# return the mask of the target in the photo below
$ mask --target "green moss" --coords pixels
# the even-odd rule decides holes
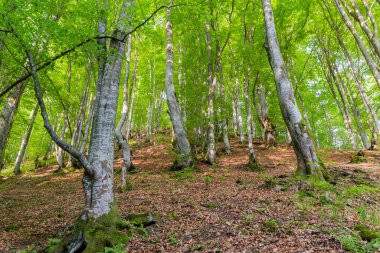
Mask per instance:
[[[6,232],[12,232],[18,229],[18,225],[16,224],[9,224],[5,229]]]
[[[256,163],[249,163],[247,167],[248,170],[253,171],[263,171],[265,168],[262,166]]]
[[[141,214],[129,214],[126,218],[125,216],[125,220],[129,222],[134,225],[141,226],[141,225],[146,226],[152,223],[153,222],[155,222],[155,219],[152,214],[148,213],[145,213]]]
[[[279,226],[279,222],[276,220],[270,219],[272,220],[265,221],[263,224],[264,227],[272,231],[276,231],[277,230]]]
[[[50,251],[46,252],[60,252],[67,247],[70,243],[80,238],[82,234],[86,243],[86,246],[83,252],[86,253],[91,253],[104,252],[105,248],[111,248],[118,245],[123,245],[127,243],[131,237],[131,231],[125,232],[120,231],[119,229],[128,227],[123,219],[118,214],[116,205],[114,205],[109,213],[100,217],[96,219],[91,219],[87,221],[82,220],[78,221],[68,237],[59,245],[54,245],[54,247],[50,247]]]
[[[354,235],[348,234],[350,235],[345,234],[337,237],[336,238],[341,244],[343,249],[347,250],[351,252],[360,253],[365,253],[369,252],[365,249],[365,246],[363,242],[361,241],[360,237]]]
[[[193,170],[191,168],[187,168],[187,169],[180,171],[176,171],[172,177],[172,178],[180,180],[191,179],[195,178],[194,177]]]
[[[173,165],[171,168],[172,171],[179,171],[187,169],[192,167],[194,160],[191,153],[187,153],[189,154],[177,154]]]
[[[124,193],[125,192],[134,190],[133,189],[133,185],[132,185],[130,180],[126,180],[126,184],[123,186],[122,186],[120,190]]]
[[[379,239],[380,237],[380,232],[378,231],[373,230],[368,227],[367,226],[362,224],[359,224],[355,226],[354,229],[359,232],[360,237],[364,240],[369,242],[375,239]]]
[[[317,176],[311,175],[313,176],[309,176],[307,180],[311,185],[314,190],[332,191],[336,190],[335,189],[335,187],[333,185]]]
[[[207,183],[205,184],[209,184],[213,182],[213,178],[208,176],[204,176],[206,177],[202,177],[202,182]]]

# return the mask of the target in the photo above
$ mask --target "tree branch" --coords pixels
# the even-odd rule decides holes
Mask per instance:
[[[29,73],[33,76],[34,84],[34,88],[37,100],[41,109],[41,115],[44,122],[44,126],[48,132],[52,139],[56,144],[75,158],[82,164],[87,174],[93,175],[94,171],[91,165],[84,155],[61,139],[57,135],[51,125],[47,114],[45,104],[43,100],[39,79],[37,75],[37,70],[34,64],[33,56],[29,50],[24,46],[24,48],[29,60],[31,73]]]
[[[112,36],[95,36],[87,39],[79,43],[73,47],[60,53],[44,62],[40,64],[35,65],[36,69],[36,73],[37,72],[47,67],[57,60],[70,53],[92,41],[99,39],[114,39],[118,41],[125,42],[128,36],[129,35],[133,33],[143,26],[151,19],[161,10],[165,8],[172,7],[176,7],[181,6],[186,4],[177,4],[175,5],[167,6],[165,5],[161,6],[157,9],[146,19],[129,32],[125,33],[124,37],[122,39],[116,38]],[[13,83],[3,90],[0,94],[0,98],[1,98],[12,89],[22,82],[26,80],[32,76],[32,73],[29,73],[24,76]]]

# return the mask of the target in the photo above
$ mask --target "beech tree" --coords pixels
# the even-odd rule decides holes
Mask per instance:
[[[279,47],[272,8],[270,0],[262,0],[265,23],[266,48],[273,73],[275,79],[280,106],[283,117],[292,138],[293,147],[297,157],[297,173],[304,176],[311,175],[322,176],[321,165],[316,153],[314,145],[308,134],[305,124],[302,123],[302,117],[295,100],[292,84],[288,77],[289,75],[286,67]]]
[[[205,162],[215,166],[220,156],[234,154],[234,147],[244,148],[249,167],[256,168],[261,160],[258,142],[267,148],[277,145],[281,147],[287,142],[292,145],[297,158],[297,174],[307,177],[311,175],[321,178],[325,171],[322,162],[318,159],[316,148],[347,150],[376,149],[380,130],[379,113],[380,61],[377,17],[380,12],[379,2],[344,0],[322,1],[297,0],[293,1],[230,1],[210,0],[205,2],[185,1],[140,1],[137,9],[134,0],[62,1],[15,0],[0,2],[0,175],[18,174],[29,169],[29,162],[52,164],[62,172],[70,171],[70,166],[83,167],[84,205],[82,219],[87,222],[115,216],[114,189],[120,182],[114,182],[114,170],[121,164],[121,188],[125,189],[128,172],[133,169],[131,149],[141,146],[160,145],[167,139],[172,138],[173,149],[167,152],[173,157],[173,170],[183,170],[197,163]],[[82,247],[85,238],[78,234],[70,248]],[[37,108],[34,91],[42,118],[31,108]],[[114,164],[120,152],[124,156]]]
[[[166,51],[166,93],[170,117],[172,124],[175,136],[176,145],[179,151],[177,155],[176,160],[173,167],[174,170],[181,170],[189,167],[193,164],[190,145],[187,138],[185,130],[183,126],[182,120],[177,99],[175,94],[173,82],[173,52],[172,33],[171,10],[168,6],[167,13],[166,36]]]

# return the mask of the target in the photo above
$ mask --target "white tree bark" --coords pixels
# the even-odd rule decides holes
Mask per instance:
[[[129,93],[129,99],[128,104],[129,102],[128,111],[128,116],[127,120],[125,124],[125,128],[126,128],[123,132],[126,140],[128,141],[131,133],[132,123],[132,115],[134,107],[135,93],[137,82],[137,81],[138,61],[139,57],[137,50],[135,52],[134,69],[133,74],[132,81]]]
[[[370,69],[379,88],[380,88],[380,73],[379,68],[370,54],[367,49],[364,43],[356,29],[353,23],[349,17],[341,3],[341,0],[334,0],[335,5],[340,15],[353,36],[367,63]]]
[[[351,16],[356,20],[366,35],[368,39],[368,40],[372,46],[377,57],[380,57],[380,43],[379,39],[377,35],[377,25],[373,15],[370,9],[371,8],[367,8],[367,15],[372,18],[374,26],[374,31],[372,31],[367,22],[367,20],[363,15],[359,7],[356,2],[358,0],[352,1],[354,0],[349,0],[353,8],[353,11],[344,0],[341,0],[345,7],[348,11]]]
[[[124,2],[121,11],[113,36],[119,40],[111,39],[109,47],[108,56],[104,66],[103,75],[99,86],[97,86],[97,100],[94,110],[94,117],[92,126],[91,141],[89,151],[89,161],[93,169],[93,175],[85,174],[83,179],[83,183],[85,192],[85,213],[89,217],[97,218],[110,212],[114,200],[113,189],[113,170],[114,148],[114,132],[118,101],[118,97],[122,62],[125,50],[125,43],[119,38],[125,37],[126,26],[126,22],[129,18],[128,14],[134,6],[134,0]]]
[[[235,72],[235,84],[236,100],[236,104],[237,122],[237,126],[239,131],[240,141],[242,143],[244,143],[245,138],[244,133],[244,129],[242,116],[241,105],[240,86],[239,82],[238,73],[236,69]]]
[[[169,6],[167,9],[166,40],[166,76],[165,74],[166,92],[169,115],[171,120],[178,150],[177,157],[173,167],[173,169],[177,170],[181,170],[187,168],[191,166],[193,162],[190,145],[186,135],[186,131],[184,130],[180,112],[179,107],[175,93],[173,81],[173,66],[174,58],[172,38],[173,30],[172,32],[171,14],[171,10]]]
[[[248,165],[253,168],[257,167],[256,157],[253,146],[253,141],[251,124],[252,118],[251,102],[250,89],[250,77],[249,73],[251,68],[247,68],[247,73],[245,73],[244,80],[244,91],[246,106],[246,118],[247,126],[246,124],[249,153],[249,161]]]
[[[4,160],[4,154],[7,142],[11,128],[13,123],[13,119],[16,112],[23,93],[25,89],[27,83],[25,82],[20,84],[16,87],[10,92],[0,113],[0,171],[5,167]]]
[[[85,149],[87,142],[88,137],[90,132],[91,125],[92,125],[95,102],[95,99],[90,99],[90,104],[86,121],[85,128],[81,141],[79,152],[83,154],[85,153]]]
[[[126,184],[126,175],[128,170],[131,170],[132,166],[131,153],[129,145],[122,133],[122,128],[125,123],[126,125],[126,121],[128,110],[128,83],[130,68],[131,51],[132,41],[132,37],[129,35],[127,39],[127,51],[125,56],[126,58],[126,62],[124,82],[123,89],[123,100],[121,114],[119,121],[115,130],[115,134],[119,144],[121,146],[123,155],[123,161],[121,177],[121,188],[123,189]]]
[[[39,106],[37,102],[37,105],[32,109],[30,117],[30,121],[28,127],[26,131],[19,150],[17,157],[15,162],[14,171],[13,171],[16,175],[21,173],[20,167],[22,162],[28,145],[29,139],[31,135],[34,123],[38,110]]]
[[[269,61],[274,75],[281,111],[285,122],[292,137],[293,145],[297,158],[297,173],[304,176],[313,174],[321,176],[321,165],[319,161],[312,141],[310,138],[306,128],[302,121],[302,116],[297,106],[292,85],[288,77],[289,75],[287,70],[279,47],[272,8],[270,0],[262,0],[265,24],[266,46]]]
[[[205,27],[206,35],[206,42],[208,58],[208,76],[207,83],[208,81],[209,90],[207,99],[208,105],[207,111],[208,121],[208,127],[207,150],[207,154],[206,156],[208,163],[212,164],[215,163],[216,159],[215,135],[215,130],[214,107],[214,99],[216,87],[216,77],[214,71],[213,65],[212,48],[211,41],[210,24],[206,23]]]
[[[56,158],[58,165],[58,171],[60,171],[65,167],[64,160],[64,151],[60,146],[56,146]],[[65,136],[67,128],[67,124],[68,124],[66,120],[64,118],[64,123],[61,130],[60,139],[63,140]]]

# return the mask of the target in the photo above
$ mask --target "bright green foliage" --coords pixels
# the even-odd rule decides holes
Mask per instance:
[[[265,86],[270,117],[276,128],[277,136],[280,141],[285,140],[286,132],[278,103],[273,77],[264,48],[264,27],[260,5],[260,1],[244,2],[235,1],[232,12],[231,1],[213,1],[203,3],[193,0],[182,3],[173,2],[180,5],[173,8],[174,82],[177,96],[189,139],[194,146],[204,144],[204,137],[200,138],[197,132],[206,129],[207,123],[206,118],[207,74],[206,43],[204,37],[204,24],[210,20],[213,27],[211,33],[213,54],[216,55],[216,40],[220,41],[222,47],[227,40],[222,57],[225,100],[221,100],[219,87],[215,99],[216,107],[225,108],[229,124],[229,130],[232,131],[232,100],[242,105],[243,119],[245,115],[244,97],[236,97],[235,80],[239,81],[242,91],[243,73],[249,63],[251,83]],[[366,111],[333,30],[329,25],[330,19],[325,5],[315,0],[298,0],[290,2],[272,1],[281,49],[288,67],[298,99],[305,101],[302,111],[308,115],[312,135],[316,144],[324,148],[351,148],[343,120],[327,83],[325,74],[326,60],[336,61],[350,96],[357,106],[360,116],[352,114],[354,128],[358,131],[360,126],[370,138],[369,116]],[[97,35],[97,21],[103,15],[109,17],[109,32],[113,29],[117,15],[101,14],[96,0],[76,1],[57,1],[17,0],[1,2],[2,30],[14,30],[20,36],[19,40],[11,34],[0,33],[0,39],[7,45],[1,49],[0,87],[4,88],[25,74],[21,71],[25,58],[21,43],[31,48],[39,64],[84,41]],[[135,88],[131,122],[132,133],[146,133],[150,107],[153,112],[151,124],[153,129],[171,129],[163,93],[165,77],[165,8],[163,8],[133,34],[133,43],[129,84],[133,82],[134,57],[138,54],[138,62]],[[71,123],[64,137],[69,143],[72,133],[85,83],[90,83],[90,94],[94,97],[97,61],[96,40],[92,40],[54,62],[40,73],[50,118],[59,133],[65,119]],[[31,82],[22,98],[7,145],[5,159],[10,168],[14,162],[28,119],[28,115],[35,101]],[[349,32],[342,28],[341,32],[346,45],[359,69],[372,106],[378,109],[379,103],[376,98],[379,92]],[[42,119],[37,117],[25,160],[44,157],[51,141],[43,128]],[[160,6],[168,3],[164,0],[153,3],[140,0],[130,23],[135,28]],[[117,13],[121,6],[121,1],[109,1],[109,13]],[[253,109],[256,138],[260,136],[262,131],[257,120],[257,111]],[[329,60],[324,58],[321,50],[324,45],[334,52]],[[248,43],[244,36],[246,30],[252,35],[252,42]],[[331,7],[332,16],[339,21],[339,14]],[[380,8],[374,4],[372,11],[377,14]],[[69,63],[71,67],[71,81],[68,80]],[[223,116],[217,111],[215,118],[219,119]],[[359,134],[355,138],[361,147]],[[256,97],[256,106],[260,103]],[[294,62],[294,69],[289,65]]]

